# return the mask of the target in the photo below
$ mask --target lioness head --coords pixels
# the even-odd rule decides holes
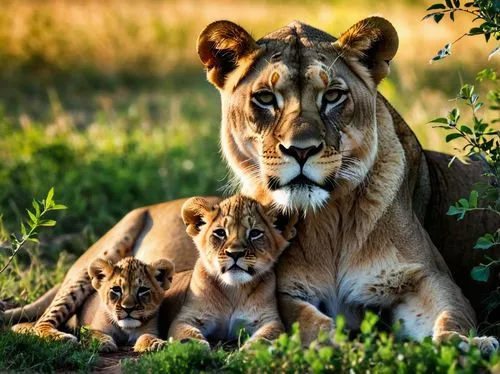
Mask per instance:
[[[352,26],[337,39],[306,24],[294,22],[256,41],[243,28],[229,21],[214,22],[205,28],[198,39],[198,54],[207,71],[208,80],[219,89],[222,101],[222,132],[221,141],[225,157],[240,180],[245,194],[258,197],[260,201],[274,202],[286,209],[315,209],[325,204],[329,198],[342,195],[342,191],[349,191],[365,179],[375,159],[377,151],[377,113],[375,105],[378,83],[388,74],[390,61],[397,51],[398,39],[395,29],[386,19],[372,16]]]
[[[206,199],[198,197],[192,198],[185,202],[182,209],[182,216],[187,228],[187,232],[193,239],[200,253],[200,257],[207,271],[216,276],[229,285],[243,284],[270,270],[291,238],[295,235],[296,216],[286,217],[279,214],[275,209],[265,208],[252,199],[240,195],[236,195],[223,201],[217,205],[210,205]]]
[[[169,288],[174,272],[174,266],[170,261],[162,259],[148,265],[132,257],[127,257],[114,265],[104,259],[97,259],[90,264],[88,270],[93,286],[98,292],[102,302],[107,309],[109,315],[121,328],[128,329],[138,328],[153,317],[157,312],[163,299],[164,291]]]

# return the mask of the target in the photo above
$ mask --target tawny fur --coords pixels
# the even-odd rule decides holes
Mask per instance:
[[[152,264],[148,265],[132,257],[127,257],[114,265],[106,260],[98,259],[91,263],[88,270],[92,284],[97,292],[90,295],[74,317],[65,324],[64,329],[70,331],[83,326],[88,326],[91,337],[98,340],[100,352],[112,352],[118,350],[118,346],[125,345],[133,345],[136,352],[155,351],[165,346],[166,342],[158,337],[158,312],[166,290],[169,289],[174,270],[173,264],[167,260],[159,260]],[[24,333],[31,333],[34,325],[26,322],[12,326],[13,331]]]
[[[447,155],[423,151],[410,128],[386,100],[376,92],[376,85],[388,71],[388,63],[397,48],[397,36],[390,23],[378,17],[366,20],[344,33],[340,40],[297,21],[254,42],[246,31],[231,23],[214,24],[200,36],[198,49],[211,81],[220,90],[223,110],[221,144],[224,155],[243,191],[264,204],[275,203],[285,210],[294,210],[299,204],[284,193],[269,193],[269,180],[275,185],[292,177],[297,169],[292,159],[282,154],[278,144],[321,147],[321,152],[310,158],[309,172],[320,181],[331,182],[332,192],[304,194],[300,208],[311,207],[297,227],[298,236],[278,263],[278,286],[283,319],[288,327],[295,319],[301,323],[304,342],[312,340],[320,329],[332,331],[334,317],[339,313],[345,314],[351,326],[356,328],[360,319],[359,310],[371,303],[384,307],[389,303],[394,317],[406,321],[402,333],[415,338],[432,335],[437,341],[450,335],[467,333],[474,325],[474,312],[451,277],[447,265],[451,267],[455,278],[479,304],[479,295],[467,272],[481,260],[474,257],[470,249],[477,237],[498,227],[498,217],[485,213],[459,224],[444,215],[449,205],[467,194],[480,171],[478,164],[447,166]],[[103,256],[104,251],[121,243],[126,235],[132,240],[125,247],[146,263],[161,258],[171,258],[185,282],[198,257],[198,252],[185,232],[179,215],[185,199],[134,210],[85,253],[72,267],[61,290],[37,328],[43,335],[45,326],[51,333],[70,316],[74,309],[65,305],[71,301],[77,307],[82,303],[87,291],[71,295],[70,291],[75,288],[90,291],[90,281],[82,275],[91,260]],[[318,93],[325,91],[325,81],[332,86],[347,86],[347,97],[341,108],[324,117],[319,114]],[[263,86],[276,94],[276,105],[264,114],[253,107],[251,95]],[[209,56],[222,46],[234,49],[225,65],[215,66],[217,60]],[[482,338],[480,345],[484,352],[497,346],[493,338]],[[389,274],[401,274],[392,279],[381,279],[383,269]],[[219,35],[225,36],[223,45],[216,40]],[[180,298],[186,293],[179,289]]]
[[[204,198],[192,198],[183,205],[183,219],[187,226],[187,232],[193,239],[200,253],[200,259],[196,262],[182,308],[170,327],[168,336],[178,340],[197,340],[209,345],[209,339],[215,341],[236,339],[241,328],[251,335],[245,347],[256,341],[269,341],[277,338],[284,328],[279,316],[276,298],[276,280],[273,267],[279,256],[295,233],[294,225],[296,218],[292,217],[278,227],[273,225],[277,218],[269,209],[267,210],[251,199],[236,195],[216,205],[210,205]],[[221,238],[218,233],[221,229],[226,234]],[[233,272],[232,278],[226,278],[227,274]],[[242,257],[230,257],[237,253]]]

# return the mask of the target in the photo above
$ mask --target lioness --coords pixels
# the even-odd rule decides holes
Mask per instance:
[[[90,264],[88,271],[92,284],[97,292],[89,296],[74,318],[70,319],[65,327],[68,331],[83,326],[89,326],[91,337],[99,342],[99,352],[112,352],[117,351],[119,345],[134,344],[134,352],[157,351],[167,343],[158,337],[158,312],[166,290],[169,289],[174,270],[174,266],[169,260],[161,259],[150,265],[144,263],[132,257],[126,257],[114,265],[104,259],[97,259]],[[31,324],[22,323],[12,326],[13,331],[24,333],[30,332]],[[73,335],[68,334],[68,339],[75,340]]]
[[[279,256],[295,233],[294,225],[297,220],[293,217],[285,222],[273,209],[266,209],[252,199],[240,195],[236,195],[214,206],[203,198],[190,198],[182,207],[182,217],[187,227],[186,231],[192,237],[199,251],[200,257],[196,263],[183,307],[171,325],[168,335],[177,340],[193,339],[209,345],[208,339],[225,340],[236,339],[239,328],[243,328],[252,335],[242,348],[247,347],[256,341],[268,341],[277,338],[284,329],[279,315],[276,298],[276,280],[273,267]]]
[[[477,166],[456,165],[454,169],[448,169],[446,155],[423,151],[410,129],[388,102],[377,91],[377,84],[389,73],[389,65],[398,48],[398,38],[394,27],[384,18],[371,17],[357,23],[337,38],[300,22],[294,22],[256,41],[240,26],[228,21],[214,22],[204,29],[198,40],[198,52],[209,80],[220,91],[222,104],[221,144],[224,156],[241,183],[243,193],[264,204],[272,202],[286,211],[297,210],[307,212],[297,227],[297,237],[277,264],[280,312],[286,327],[299,320],[304,343],[311,341],[320,330],[334,330],[333,316],[344,313],[351,327],[358,327],[363,309],[368,306],[391,307],[394,320],[404,319],[402,334],[418,339],[431,336],[437,341],[457,333],[463,338],[475,324],[474,311],[452,279],[447,261],[460,282],[467,282],[467,273],[473,261],[471,251],[475,238],[499,225],[498,218],[487,214],[476,216],[465,230],[444,214],[451,202],[467,193],[480,171]],[[147,262],[160,258],[172,258],[178,271],[192,269],[199,255],[182,228],[180,210],[184,200],[134,210],[88,250],[70,270],[64,282],[81,286],[74,307],[78,306],[90,291],[90,283],[81,273],[92,259],[130,253]],[[39,335],[60,336],[56,328],[74,310],[60,308],[72,296],[63,287],[36,325]],[[494,339],[476,339],[485,351],[496,349],[499,343]],[[445,257],[446,263],[431,240],[431,236]],[[167,232],[171,240],[163,240]]]

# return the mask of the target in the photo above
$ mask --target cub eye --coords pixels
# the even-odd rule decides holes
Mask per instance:
[[[327,104],[325,105],[332,104],[337,104],[343,101],[346,97],[345,92],[338,89],[327,89],[329,90],[325,91],[322,97],[323,104]]]
[[[224,240],[226,237],[226,233],[224,229],[220,228],[213,231],[213,235],[219,239]]]
[[[122,293],[122,291],[121,287],[117,286],[115,286],[111,288],[111,290],[113,293],[120,294]]]
[[[274,94],[270,91],[264,90],[257,92],[253,94],[252,101],[256,103],[258,105],[266,108],[270,106],[275,106],[276,104],[276,98]]]
[[[139,297],[143,297],[149,295],[151,293],[150,289],[149,289],[145,287],[139,287],[137,293]]]
[[[251,229],[248,234],[248,238],[251,240],[255,240],[263,236],[264,232],[260,230],[256,229]]]

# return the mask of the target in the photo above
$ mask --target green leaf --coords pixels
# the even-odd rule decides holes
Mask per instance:
[[[472,130],[468,127],[464,125],[463,124],[460,128],[461,131],[467,134],[472,135],[473,135],[473,134]]]
[[[430,123],[437,123],[448,124],[448,120],[446,118],[440,117],[441,118],[437,118],[429,122]]]
[[[37,218],[31,211],[27,209],[27,212],[30,218],[31,222],[36,223],[38,219]]]
[[[25,225],[21,222],[21,233],[23,237],[26,236],[27,232],[26,231]]]
[[[27,240],[35,243],[38,244],[40,243],[38,239],[33,237],[28,238]]]
[[[437,13],[433,15],[434,21],[437,23],[439,23],[444,16],[444,14],[442,13]]]
[[[474,27],[470,29],[468,33],[470,36],[483,34],[484,32],[482,28],[478,27]]]
[[[462,137],[462,134],[458,133],[451,133],[453,134],[448,134],[445,139],[447,143],[455,139]]]
[[[484,237],[480,237],[473,248],[476,249],[481,249],[485,250],[490,248],[496,244],[488,239],[489,238]]]
[[[40,210],[39,203],[34,199],[33,198],[32,205],[35,210],[36,216],[39,216],[40,214]]]
[[[46,207],[49,207],[53,205],[54,203],[53,199],[54,193],[54,187],[51,187],[49,191],[45,200]]]
[[[478,198],[478,192],[474,190],[473,190],[470,192],[469,203],[470,208],[477,208]]]
[[[434,4],[427,8],[427,11],[431,10],[442,9],[446,9],[446,6],[443,4],[442,4],[436,3],[438,4]]]
[[[63,210],[67,209],[67,206],[66,206],[62,204],[57,204],[53,205],[50,209],[51,210]]]
[[[54,220],[42,220],[41,222],[40,220],[39,226],[51,227],[56,225],[56,221]]]
[[[487,282],[487,279],[488,281],[490,275],[490,271],[488,267],[480,266],[475,266],[471,271],[471,276],[474,280],[482,282]]]
[[[463,198],[461,200],[460,198],[458,202],[463,208],[468,209],[469,207],[469,201],[467,199]]]

